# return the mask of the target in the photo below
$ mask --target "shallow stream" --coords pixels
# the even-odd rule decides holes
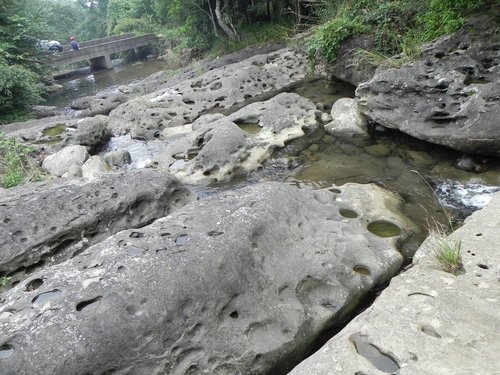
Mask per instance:
[[[466,172],[456,168],[455,164],[461,154],[452,150],[415,139],[396,131],[374,131],[368,141],[345,140],[332,137],[321,130],[317,130],[277,151],[260,169],[245,176],[238,176],[228,183],[223,183],[207,187],[191,187],[201,196],[213,195],[221,190],[232,189],[266,180],[288,181],[300,187],[326,188],[351,182],[360,183],[374,183],[401,195],[404,201],[404,213],[420,227],[420,234],[403,245],[406,254],[411,254],[427,235],[427,228],[436,224],[458,227],[464,218],[487,203],[495,191],[500,190],[500,162],[494,159],[486,160],[482,166],[485,171],[481,173]],[[60,82],[64,87],[62,91],[48,100],[47,104],[67,106],[78,97],[94,94],[98,91],[123,84],[131,84],[161,69],[163,63],[156,61],[146,61],[139,63],[122,62],[116,62],[113,70]],[[354,87],[338,81],[316,80],[295,88],[295,92],[317,103],[322,103],[328,113],[334,101],[343,97],[354,97]],[[134,140],[127,136],[114,137],[103,152],[118,149],[127,149],[133,158],[130,168],[145,168],[152,158],[163,149],[164,144],[159,141]],[[260,130],[257,124],[244,124],[241,129],[254,134]]]

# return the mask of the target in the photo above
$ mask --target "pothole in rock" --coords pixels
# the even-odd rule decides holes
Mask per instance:
[[[390,222],[383,220],[379,220],[370,223],[367,227],[368,231],[380,237],[386,238],[391,237],[395,237],[401,235],[402,231],[400,227]]]
[[[255,134],[259,133],[260,132],[262,128],[260,127],[258,123],[253,123],[239,122],[239,121],[234,123],[242,130],[248,133]]]
[[[386,373],[394,373],[400,370],[400,368],[396,361],[389,355],[383,352],[378,348],[374,345],[368,341],[367,337],[364,336],[358,333],[354,333],[350,338],[351,342],[353,343],[358,354],[362,356],[368,360],[379,370]]]
[[[0,347],[0,360],[2,360],[10,358],[14,353],[14,348],[10,345],[4,345]]]
[[[39,278],[36,278],[27,283],[26,286],[25,290],[28,291],[33,291],[37,289],[42,285],[43,285],[43,280]]]
[[[54,289],[54,290],[47,292],[42,293],[36,296],[32,299],[32,303],[34,304],[41,305],[45,304],[54,299],[62,295],[62,291],[58,289]]]
[[[83,311],[97,308],[102,298],[102,296],[99,296],[92,299],[83,301],[78,303],[76,306],[76,310],[80,312]]]
[[[366,267],[361,265],[357,265],[353,267],[353,271],[360,274],[364,276],[368,276],[371,275],[371,271]]]
[[[339,211],[340,215],[346,218],[357,218],[358,216],[357,212],[353,210],[349,209],[340,209]]]

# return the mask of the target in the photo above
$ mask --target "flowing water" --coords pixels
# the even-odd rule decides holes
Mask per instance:
[[[421,228],[421,234],[404,244],[408,253],[412,253],[426,236],[429,223],[437,222],[447,227],[451,224],[458,226],[465,216],[482,207],[488,202],[494,192],[500,190],[500,163],[493,159],[484,165],[486,173],[471,173],[458,170],[454,166],[461,154],[447,148],[420,141],[396,131],[373,132],[371,138],[363,141],[345,140],[330,136],[321,129],[310,133],[305,137],[291,142],[282,149],[276,151],[260,169],[244,176],[238,176],[228,183],[222,183],[207,187],[191,187],[201,196],[212,195],[221,190],[232,189],[266,180],[287,181],[301,187],[325,188],[352,182],[365,184],[374,183],[402,196],[404,203],[404,213]],[[115,63],[113,70],[100,72],[75,79],[70,79],[62,82],[63,90],[50,98],[47,104],[64,107],[78,97],[94,94],[99,90],[123,84],[128,84],[162,69],[161,61],[145,61],[140,63]],[[336,99],[344,97],[354,97],[354,87],[338,81],[316,80],[295,88],[295,92],[317,103],[322,103],[327,113]],[[164,142],[133,140],[128,135],[112,138],[105,151],[125,148],[132,155],[132,163],[128,168],[142,168],[148,165],[151,159],[163,149]],[[258,132],[260,127],[247,123],[242,129],[251,133]]]

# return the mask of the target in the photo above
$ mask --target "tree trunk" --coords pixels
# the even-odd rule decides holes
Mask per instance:
[[[217,25],[215,19],[214,13],[212,8],[210,0],[208,2],[208,3],[210,15],[210,19],[212,23],[213,28],[215,36],[218,37],[220,36],[218,32]]]
[[[238,35],[224,22],[223,17],[221,10],[221,0],[216,0],[216,5],[215,12],[217,20],[218,23],[220,27],[229,38],[233,41],[239,41]]]

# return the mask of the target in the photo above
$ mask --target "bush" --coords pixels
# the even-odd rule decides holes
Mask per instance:
[[[3,133],[0,133],[0,187],[9,188],[23,183],[40,179],[43,174],[37,158],[37,153],[33,148],[22,145],[12,139],[8,139]]]
[[[43,86],[39,83],[37,75],[24,67],[20,65],[8,65],[4,62],[0,60],[0,108],[2,108],[2,117],[4,117],[20,111],[26,110],[33,105],[42,101]]]
[[[344,17],[340,18],[336,18],[319,27],[314,34],[308,41],[307,52],[309,58],[314,59],[321,55],[323,56],[331,63],[335,62],[337,51],[343,41],[354,35],[361,33],[364,29],[364,25],[358,21],[360,20]]]

